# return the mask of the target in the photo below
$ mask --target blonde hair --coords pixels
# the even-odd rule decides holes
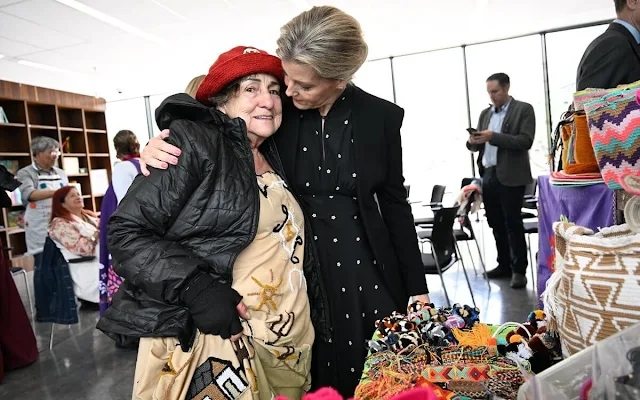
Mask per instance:
[[[281,34],[277,42],[278,48],[275,53],[284,61],[290,61],[311,66],[321,78],[350,81],[356,72],[366,60],[368,53],[368,47],[363,37],[363,33],[359,23],[356,19],[337,8],[329,6],[312,7],[313,8],[298,15],[281,28]]]
[[[201,76],[194,77],[188,84],[185,90],[185,93],[189,94],[191,97],[195,98],[197,92],[200,85],[206,76],[207,75],[199,75]]]

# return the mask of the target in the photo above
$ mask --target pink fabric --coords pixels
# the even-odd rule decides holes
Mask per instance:
[[[400,393],[389,400],[439,400],[435,393],[431,390],[427,388],[416,388]],[[345,400],[335,389],[326,387],[328,388],[322,388],[315,392],[305,395],[301,400]],[[274,399],[277,400],[290,400],[283,396],[279,396]],[[354,400],[351,398],[347,400]]]

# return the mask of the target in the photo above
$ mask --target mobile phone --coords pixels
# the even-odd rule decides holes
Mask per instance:
[[[472,135],[475,133],[477,133],[477,129],[473,128],[467,128],[467,130],[471,136]]]

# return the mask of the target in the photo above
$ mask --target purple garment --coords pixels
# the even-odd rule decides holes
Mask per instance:
[[[562,214],[568,221],[580,226],[586,227],[596,232],[601,228],[612,226],[614,222],[614,192],[604,184],[581,187],[555,187],[549,184],[549,176],[538,176],[538,188],[539,252],[538,262],[537,287],[539,297],[546,288],[546,283],[551,274],[555,255],[555,236],[553,230],[553,223],[559,221]]]
[[[113,187],[113,183],[111,183],[108,188],[103,198],[100,213],[100,231],[99,235],[100,249],[99,260],[100,258],[100,278],[99,282],[100,296],[100,317],[111,304],[111,300],[122,282],[122,279],[114,272],[107,243],[108,228],[107,227],[109,218],[116,210],[118,206],[118,202]],[[138,159],[133,158],[127,161],[134,164],[139,174],[141,173],[141,168]]]

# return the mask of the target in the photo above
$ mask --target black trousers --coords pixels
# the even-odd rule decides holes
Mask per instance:
[[[509,187],[500,183],[497,177],[495,168],[486,168],[482,178],[483,200],[489,226],[492,228],[496,243],[498,268],[525,275],[528,263],[526,242],[521,212],[523,201],[525,186]]]

